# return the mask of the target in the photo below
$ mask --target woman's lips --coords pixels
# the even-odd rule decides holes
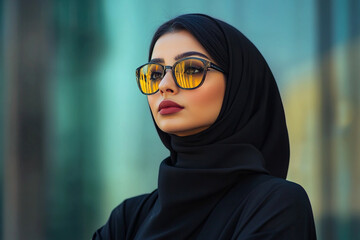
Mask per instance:
[[[183,107],[176,103],[172,101],[168,100],[163,100],[159,105],[159,110],[158,110],[160,114],[165,115],[175,113],[180,111],[185,107]]]

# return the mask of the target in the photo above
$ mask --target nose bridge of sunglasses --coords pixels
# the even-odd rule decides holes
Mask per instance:
[[[169,83],[172,84],[176,85],[175,80],[173,74],[173,70],[172,66],[164,66],[164,71],[163,76],[159,84],[159,88],[165,84],[168,85]],[[169,81],[171,82],[168,82]]]
[[[167,72],[172,72],[173,71],[173,67],[171,66],[163,66],[163,70],[164,72],[163,74],[164,78]]]

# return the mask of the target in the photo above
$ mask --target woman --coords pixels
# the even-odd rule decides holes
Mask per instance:
[[[141,66],[136,71],[139,88],[147,97],[156,128],[163,143],[170,151],[170,156],[161,163],[159,172],[158,189],[151,193],[128,199],[114,209],[107,223],[95,233],[93,239],[244,239],[316,239],[312,210],[306,193],[301,186],[285,180],[287,173],[289,158],[289,143],[283,107],[276,83],[266,62],[253,44],[237,30],[228,24],[203,14],[187,14],[168,21],[159,27],[152,40],[149,55],[149,63]]]

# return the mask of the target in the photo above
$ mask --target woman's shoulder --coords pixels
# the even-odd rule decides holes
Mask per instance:
[[[126,199],[112,210],[111,216],[118,218],[121,217],[121,218],[125,217],[127,219],[135,214],[139,214],[143,211],[146,211],[146,209],[150,209],[155,201],[157,196],[157,190],[152,191],[154,192],[143,194],[129,198]]]
[[[304,201],[307,202],[309,201],[308,196],[304,188],[300,185],[294,182],[280,178],[269,175],[259,174],[253,174],[247,176],[237,183],[232,190],[232,196],[239,196],[239,200],[242,199],[241,202],[245,203],[252,202],[267,201],[274,200],[285,201],[288,203],[294,202],[293,203]]]
[[[268,201],[271,200],[285,202],[294,204],[299,203],[308,203],[309,199],[307,194],[304,188],[300,185],[294,182],[280,178],[274,177],[269,177],[268,179],[260,184],[251,191],[248,197],[253,199],[251,200],[257,199],[261,201],[265,199]]]
[[[239,218],[237,227],[239,236],[244,236],[256,234],[263,234],[266,232],[279,236],[285,236],[277,239],[316,239],[313,215],[311,205],[307,193],[301,185],[284,179],[273,177],[269,177],[259,184],[249,192],[243,204],[240,208],[242,214]]]
[[[150,193],[140,195],[126,199],[112,210],[109,218],[105,225],[98,229],[94,234],[92,239],[125,239],[125,236],[135,232],[139,225],[142,220],[146,217],[147,213],[150,209],[154,203],[157,197],[157,190]]]

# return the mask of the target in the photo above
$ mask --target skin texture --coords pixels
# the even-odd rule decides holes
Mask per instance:
[[[220,113],[225,91],[225,78],[224,74],[213,69],[209,69],[204,82],[200,87],[192,90],[187,90],[181,89],[176,85],[172,75],[171,70],[167,70],[167,72],[159,85],[159,91],[155,94],[148,96],[148,101],[157,126],[163,131],[170,134],[174,134],[178,136],[189,136],[200,132],[210,127],[215,121]],[[160,58],[164,59],[161,64],[172,66],[176,62],[175,58],[177,55],[192,51],[195,51],[207,55],[208,59],[201,57],[216,64],[202,46],[189,32],[182,30],[165,34],[158,39],[154,47],[151,59]],[[181,111],[167,115],[162,115],[158,112],[159,104],[164,100],[170,100],[184,107]]]

